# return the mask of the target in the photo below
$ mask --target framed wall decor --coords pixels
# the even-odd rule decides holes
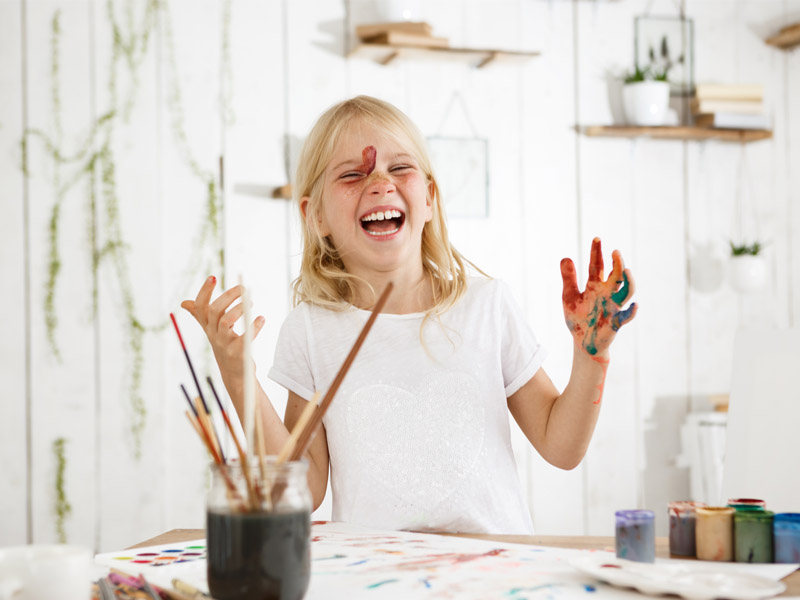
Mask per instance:
[[[666,71],[672,95],[687,96],[693,94],[694,86],[693,67],[693,20],[681,17],[640,16],[635,18],[635,36],[634,47],[635,65],[640,68],[648,67],[657,74]]]
[[[485,138],[433,136],[427,138],[428,147],[447,215],[451,217],[487,217],[489,213],[488,188],[488,142]]]

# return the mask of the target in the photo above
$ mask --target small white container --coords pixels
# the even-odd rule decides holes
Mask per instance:
[[[729,278],[731,285],[736,291],[744,293],[753,292],[763,289],[767,280],[767,264],[764,256],[747,254],[747,255],[732,256],[730,261]]]
[[[642,81],[640,82],[628,83],[623,86],[623,107],[628,124],[642,126],[659,126],[665,124],[669,100],[669,83],[664,81]]]

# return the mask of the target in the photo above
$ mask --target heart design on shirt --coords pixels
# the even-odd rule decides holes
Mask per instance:
[[[407,522],[425,522],[452,509],[448,504],[448,498],[468,479],[483,448],[485,424],[485,410],[477,382],[464,372],[445,371],[426,376],[412,390],[378,382],[360,388],[349,395],[346,405],[347,432],[356,450],[359,464],[359,498],[373,506],[377,503]],[[361,501],[357,500],[353,509],[357,510]],[[341,474],[348,478],[356,473]]]

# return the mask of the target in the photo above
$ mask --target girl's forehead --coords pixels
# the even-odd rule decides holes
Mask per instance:
[[[354,154],[360,157],[364,148],[368,146],[374,146],[379,154],[404,152],[411,153],[409,142],[404,143],[396,136],[390,134],[385,128],[360,120],[356,120],[344,127],[333,149],[334,158],[344,155]]]

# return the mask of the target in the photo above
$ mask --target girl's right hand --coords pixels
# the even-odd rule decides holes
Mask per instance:
[[[214,301],[210,302],[212,293],[216,285],[216,277],[210,276],[203,284],[195,300],[186,300],[181,303],[181,307],[188,311],[202,327],[210,343],[226,385],[241,385],[243,378],[244,338],[232,329],[237,320],[242,317],[244,308],[241,302],[231,306],[237,299],[241,298],[244,290],[243,286],[237,285],[224,292]],[[264,317],[260,316],[253,321],[253,339],[257,336],[265,322]]]

